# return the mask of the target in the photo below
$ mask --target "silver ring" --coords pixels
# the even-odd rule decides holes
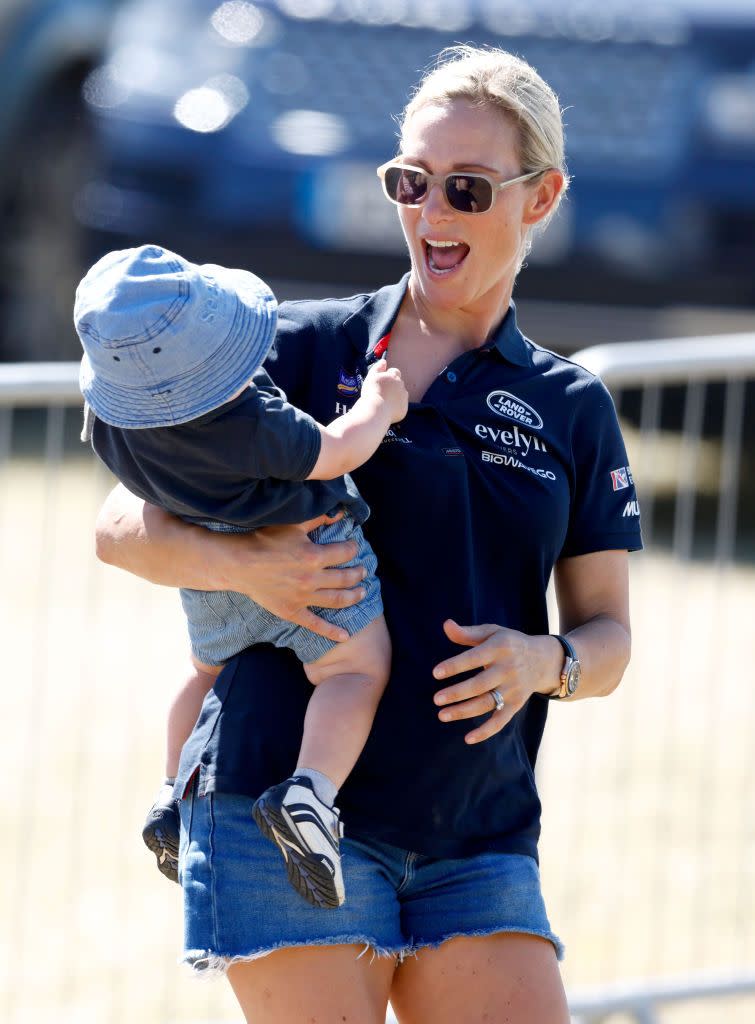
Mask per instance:
[[[494,689],[489,692],[494,701],[495,708],[493,709],[496,711],[500,711],[504,709],[505,704],[503,699],[498,689]]]

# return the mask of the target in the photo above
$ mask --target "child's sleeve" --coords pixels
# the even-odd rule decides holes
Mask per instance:
[[[251,413],[249,445],[244,455],[244,470],[251,477],[258,479],[270,478],[289,481],[304,481],[311,473],[320,453],[321,437],[319,426],[311,416],[289,403],[281,391],[273,386],[262,386],[257,388],[256,403]]]
[[[642,548],[639,504],[633,478],[613,401],[607,389],[600,379],[595,377],[580,396],[572,428],[572,474],[569,522],[567,536],[559,557],[569,557],[598,551],[619,549],[636,550]]]

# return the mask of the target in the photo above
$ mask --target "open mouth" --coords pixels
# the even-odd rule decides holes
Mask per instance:
[[[469,246],[462,242],[440,241],[425,239],[423,243],[426,265],[432,274],[438,276],[445,276],[451,274],[461,266],[469,253]]]

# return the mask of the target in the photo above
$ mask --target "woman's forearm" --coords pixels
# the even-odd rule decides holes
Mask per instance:
[[[339,568],[357,556],[357,544],[352,540],[326,544],[313,543],[308,532],[328,519],[325,515],[298,525],[265,527],[248,533],[217,532],[189,524],[141,500],[119,485],[109,494],[98,517],[96,531],[96,553],[101,560],[157,584],[209,591],[226,590],[244,594],[281,618],[310,629],[337,642],[347,639],[349,634],[334,622],[329,622],[312,612],[311,607],[344,608],[360,602],[365,591],[358,586],[366,572],[361,564]]]
[[[579,699],[608,695],[619,685],[629,661],[631,650],[631,639],[628,627],[607,616],[601,615],[564,634],[574,647],[580,661],[581,673],[579,686],[576,693],[565,700],[574,701]],[[558,640],[548,635],[533,638],[540,654],[537,691],[548,695],[558,691],[564,659],[564,650]]]
[[[225,545],[216,543],[214,535],[200,527],[193,526],[134,496],[123,485],[118,485],[106,499],[96,522],[96,553],[100,560],[160,585],[206,590],[223,590],[223,567],[226,556]]]

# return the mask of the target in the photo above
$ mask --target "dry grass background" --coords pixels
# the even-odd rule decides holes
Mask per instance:
[[[111,1024],[190,1024],[241,1019],[224,983],[199,983],[175,966],[181,942],[180,891],[159,876],[138,835],[162,768],[164,715],[184,646],[184,628],[176,594],[99,565],[93,555],[92,522],[109,481],[89,460],[67,461],[56,475],[42,474],[38,461],[17,459],[0,471],[0,551],[4,675],[1,693],[5,773],[0,802],[4,830],[0,858],[0,1016],[9,1024]],[[628,677],[612,699],[553,708],[539,769],[545,811],[541,866],[552,923],[568,944],[565,979],[570,991],[611,982],[751,967],[755,960],[755,811],[750,762],[755,714],[752,673],[755,571],[740,567],[719,572],[705,564],[677,565],[656,550],[633,560],[635,655]],[[677,1024],[724,1020],[739,1024],[755,1019],[755,1000],[677,1008],[662,1019]]]

